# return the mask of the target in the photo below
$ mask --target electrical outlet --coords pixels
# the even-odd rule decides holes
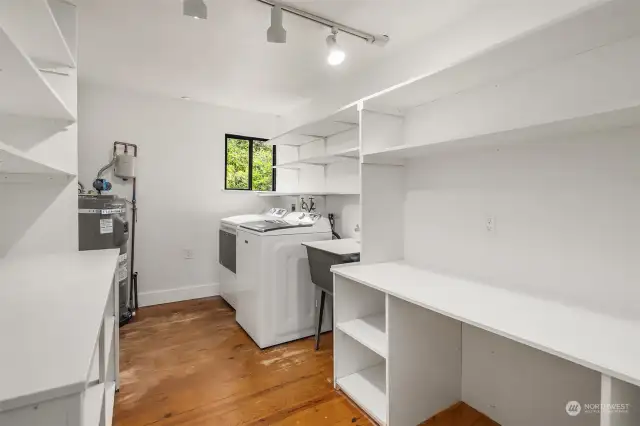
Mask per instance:
[[[192,249],[184,249],[183,252],[183,258],[189,260],[194,259],[194,250]]]
[[[494,232],[495,232],[496,224],[496,219],[494,216],[491,216],[487,217],[485,222],[486,230],[491,233]]]

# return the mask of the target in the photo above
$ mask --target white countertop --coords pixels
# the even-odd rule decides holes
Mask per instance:
[[[24,256],[0,259],[0,322],[2,329],[0,344],[0,412],[7,410],[82,391],[85,386],[118,259],[119,249],[112,249],[34,256]]]
[[[350,238],[348,239],[330,240],[322,241],[306,242],[302,243],[303,245],[338,255],[346,255],[351,254],[360,253],[361,249],[360,242],[354,239]]]
[[[565,359],[640,387],[640,321],[625,320],[594,312],[581,307],[564,305],[558,302],[540,299],[528,295],[470,281],[438,274],[400,262],[390,262],[370,265],[342,265],[331,270],[336,274],[444,315]]]

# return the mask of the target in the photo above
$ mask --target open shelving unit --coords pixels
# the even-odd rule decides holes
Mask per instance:
[[[325,195],[357,194],[360,152],[359,143],[359,112],[356,104],[351,104],[322,119],[293,129],[268,141],[278,147],[277,156],[279,163],[273,166],[278,174],[279,187],[285,186],[283,193],[298,192],[302,193],[313,192]]]
[[[640,335],[636,288],[619,271],[629,267],[623,235],[635,226],[633,216],[625,216],[629,200],[625,191],[637,184],[628,155],[639,152],[634,146],[640,127],[640,2],[619,0],[594,3],[460,60],[434,59],[432,71],[359,101],[361,264],[334,267],[334,383],[380,425],[418,425],[461,400],[502,424],[571,426],[628,426],[640,422],[640,384],[640,344],[629,336]],[[583,413],[576,421],[564,411],[568,401],[598,404],[632,404],[628,412]],[[587,222],[605,210],[625,223],[600,234],[589,232]],[[604,247],[618,254],[614,260],[596,249]],[[593,206],[595,212],[581,217],[586,206]],[[604,300],[595,294],[611,294],[617,294]],[[496,229],[494,213],[501,216]]]

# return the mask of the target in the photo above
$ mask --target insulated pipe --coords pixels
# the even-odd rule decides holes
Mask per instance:
[[[273,0],[256,0],[259,2],[274,7],[278,3],[282,10],[333,29],[336,29],[340,31],[362,39],[369,43],[381,46],[384,46],[389,41],[389,37],[386,35],[378,35],[365,32],[336,22],[331,20],[289,5],[281,2],[277,2]]]

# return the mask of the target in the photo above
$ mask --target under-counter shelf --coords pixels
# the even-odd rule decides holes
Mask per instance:
[[[109,382],[105,387],[105,405],[106,417],[105,426],[111,426],[113,422],[113,416],[114,406],[116,387],[116,382]]]
[[[640,386],[640,341],[628,337],[640,334],[640,322],[615,318],[579,307],[541,299],[529,295],[449,276],[418,268],[403,262],[387,262],[377,264],[346,266],[331,269],[335,274],[346,279],[342,286],[348,291],[356,283],[362,284],[372,291],[379,291],[459,321],[518,342],[629,383]],[[598,351],[594,346],[593,336],[598,336]],[[575,333],[581,329],[587,329],[589,333]],[[342,302],[336,299],[337,311]],[[336,294],[340,295],[340,287],[335,287]],[[346,312],[350,306],[344,306]]]
[[[386,371],[385,362],[377,365],[357,372],[343,378],[337,380],[337,384],[341,390],[345,393],[378,423],[383,425],[387,422],[386,379]]]
[[[101,425],[100,421],[103,410],[103,405],[105,394],[105,388],[104,384],[100,383],[90,387],[84,392],[83,401],[83,426],[88,426]]]
[[[387,358],[387,338],[385,330],[386,328],[385,323],[386,321],[385,314],[379,314],[356,319],[336,324],[337,328],[357,341],[384,358]]]

